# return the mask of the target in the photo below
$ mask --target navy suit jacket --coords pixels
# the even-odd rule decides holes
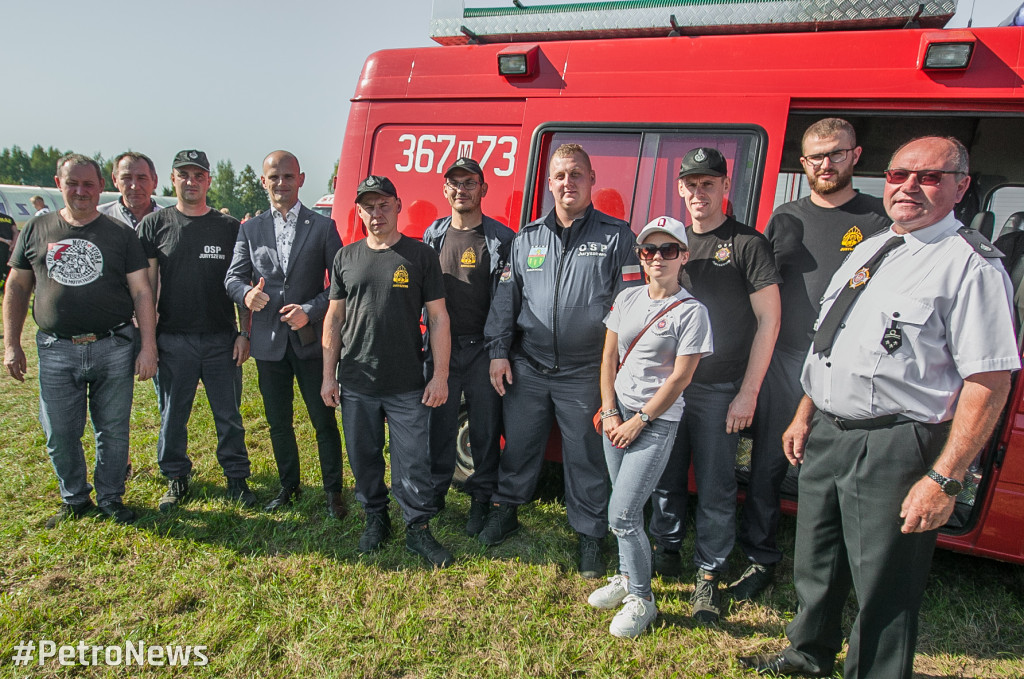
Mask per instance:
[[[322,324],[328,305],[328,290],[325,286],[325,279],[331,272],[336,253],[343,246],[334,221],[302,206],[298,215],[295,238],[289,255],[287,272],[281,268],[277,247],[272,212],[268,210],[241,224],[225,283],[228,294],[235,303],[244,306],[244,297],[258,282],[261,277],[265,280],[264,291],[271,300],[263,310],[252,313],[250,351],[254,359],[273,361],[282,360],[289,342],[300,359],[322,358],[321,336]],[[280,309],[287,304],[299,304],[310,319],[309,328],[292,331],[280,318]],[[311,331],[316,338],[303,345],[302,334],[309,340]]]

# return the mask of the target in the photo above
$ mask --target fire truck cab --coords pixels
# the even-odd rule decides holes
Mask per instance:
[[[377,52],[367,59],[353,97],[340,160],[333,214],[345,243],[364,235],[353,206],[355,186],[368,173],[392,178],[403,202],[399,229],[413,238],[449,209],[442,194],[443,170],[459,156],[471,156],[483,166],[489,186],[484,212],[515,228],[553,209],[545,175],[551,151],[564,142],[579,142],[590,154],[598,180],[593,199],[598,209],[628,221],[635,232],[659,214],[687,218],[674,181],[681,158],[695,146],[714,146],[727,157],[731,181],[726,212],[763,230],[775,206],[808,193],[799,160],[803,130],[820,118],[839,115],[854,124],[863,152],[853,185],[878,196],[888,159],[901,142],[926,134],[956,136],[971,153],[971,189],[957,208],[958,217],[993,239],[1024,224],[1024,28],[941,29],[955,11],[955,0],[904,3],[870,0],[783,3],[724,0],[695,3],[629,0],[571,5],[471,9],[458,0],[435,0],[431,35],[440,46]],[[970,483],[938,543],[945,548],[1024,564],[1024,382],[1017,380],[999,429],[972,468]]]

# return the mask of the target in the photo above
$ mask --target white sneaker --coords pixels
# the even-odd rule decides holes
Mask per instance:
[[[656,619],[658,611],[654,601],[648,601],[637,596],[631,594],[625,597],[623,606],[613,619],[610,625],[609,631],[613,636],[625,638],[636,638]]]
[[[628,594],[628,580],[626,576],[617,574],[607,579],[609,584],[602,587],[593,592],[588,598],[588,603],[595,608],[604,609],[614,609],[620,606]]]

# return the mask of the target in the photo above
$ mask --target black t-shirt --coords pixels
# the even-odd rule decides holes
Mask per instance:
[[[101,215],[82,227],[72,226],[62,219],[59,212],[52,212],[29,219],[20,235],[10,260],[11,267],[34,271],[36,290],[33,306],[33,316],[39,328],[45,332],[67,336],[104,332],[130,321],[134,310],[134,304],[127,284],[127,274],[147,269],[147,262],[138,239],[132,228]]]
[[[692,382],[703,383],[733,382],[743,378],[757,324],[748,295],[781,281],[768,242],[760,233],[730,217],[715,230],[704,234],[695,233],[692,227],[687,227],[690,257],[682,273],[682,285],[708,308],[714,340],[714,354],[699,361]]]
[[[439,256],[444,279],[447,307],[451,322],[452,336],[471,335],[482,335],[490,304],[490,256],[487,249],[482,224],[476,228],[467,231],[448,227]]]
[[[331,277],[330,300],[345,300],[345,320],[341,333],[339,379],[343,386],[356,392],[376,396],[394,395],[424,388],[422,340],[420,318],[424,303],[444,298],[444,282],[437,254],[432,247],[403,235],[393,247],[374,251],[362,240],[345,246],[336,255]]]
[[[212,209],[200,217],[188,217],[173,206],[145,216],[139,226],[139,236],[147,257],[158,260],[160,279],[158,332],[195,333],[232,331],[236,329],[234,306],[227,294],[224,283],[240,224],[239,220]]]
[[[860,193],[837,209],[817,206],[807,197],[779,206],[773,214],[765,230],[765,235],[771,245],[782,280],[780,291],[782,307],[781,328],[777,343],[797,351],[807,351],[813,337],[813,326],[820,309],[820,300],[832,276],[856,245],[862,240],[890,226],[892,222],[885,213],[881,199]]]

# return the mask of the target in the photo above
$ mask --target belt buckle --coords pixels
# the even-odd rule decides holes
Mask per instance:
[[[832,414],[831,418],[836,427],[843,431],[847,431],[847,428],[843,419],[837,416],[833,415]]]
[[[93,333],[91,334],[76,335],[71,337],[72,343],[78,345],[90,344],[98,340],[97,334]]]

